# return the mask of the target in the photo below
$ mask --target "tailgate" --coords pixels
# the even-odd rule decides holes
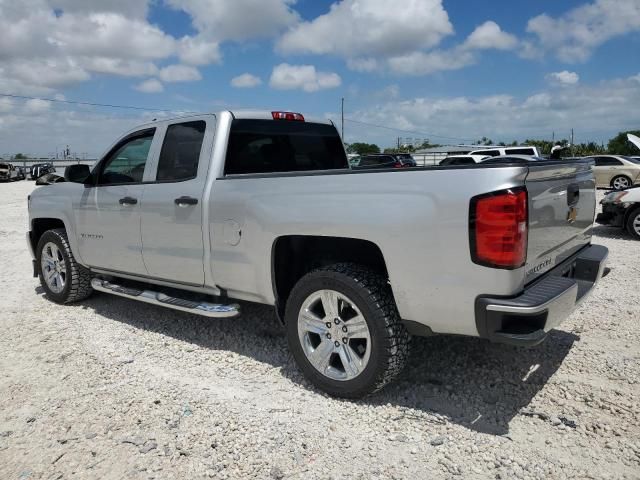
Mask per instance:
[[[595,184],[592,169],[593,162],[589,160],[571,160],[542,162],[538,165],[533,162],[529,163],[529,171],[525,183],[528,192],[529,226],[527,257],[525,272],[525,283],[529,283],[590,243],[596,203],[595,196]]]

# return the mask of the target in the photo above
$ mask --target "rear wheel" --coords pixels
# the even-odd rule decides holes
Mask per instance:
[[[631,179],[628,177],[623,175],[619,175],[619,176],[614,177],[611,182],[611,187],[615,189],[616,190],[622,190],[630,187],[631,185]]]
[[[636,208],[632,210],[629,214],[627,218],[626,224],[626,228],[629,234],[635,238],[640,240],[640,207],[636,207]]]
[[[39,276],[41,284],[47,297],[57,303],[69,303],[85,299],[93,292],[91,285],[91,276],[89,270],[77,263],[71,251],[65,229],[53,229],[45,232],[39,240],[37,248],[37,263],[39,267]]]
[[[347,398],[359,398],[383,388],[388,383],[402,370],[408,357],[410,337],[400,320],[390,287],[384,276],[362,266],[342,263],[322,268],[305,275],[295,286],[287,302],[285,317],[289,345],[296,361],[307,378],[318,388],[332,395]]]

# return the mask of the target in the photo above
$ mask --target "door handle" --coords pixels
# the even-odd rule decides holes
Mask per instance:
[[[122,205],[127,206],[131,206],[137,204],[138,200],[136,198],[130,197],[126,196],[128,197],[126,197],[119,199],[119,203]]]
[[[174,202],[176,205],[183,208],[191,205],[195,205],[198,203],[198,199],[192,197],[186,196],[182,196],[180,197],[175,199]]]

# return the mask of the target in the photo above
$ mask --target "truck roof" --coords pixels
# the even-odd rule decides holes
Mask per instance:
[[[172,122],[178,120],[186,120],[193,118],[209,115],[215,115],[218,117],[225,115],[230,115],[235,119],[273,120],[273,112],[278,112],[297,113],[303,115],[305,123],[318,123],[331,125],[335,125],[330,119],[319,117],[306,115],[306,114],[289,110],[258,110],[244,109],[236,110],[224,110],[216,112],[191,113],[187,115],[183,115],[172,117],[153,119],[155,120],[137,126],[129,131],[134,131],[145,127],[149,127],[160,122]]]

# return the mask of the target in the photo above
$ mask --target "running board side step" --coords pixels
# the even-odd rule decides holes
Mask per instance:
[[[155,305],[169,308],[208,317],[221,318],[233,317],[239,314],[239,305],[235,304],[216,304],[205,302],[200,302],[168,296],[162,293],[149,290],[144,290],[122,286],[99,278],[93,278],[91,281],[91,287],[95,290]]]

